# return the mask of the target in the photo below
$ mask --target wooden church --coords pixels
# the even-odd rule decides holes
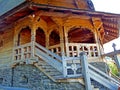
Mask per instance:
[[[91,0],[0,0],[0,85],[5,86],[14,87],[18,87],[27,88],[31,90],[119,90],[120,83],[120,79],[113,78],[109,74],[109,70],[107,64],[105,63],[103,43],[104,44],[108,42],[119,37],[120,29],[120,15],[116,14],[95,11],[94,6]]]

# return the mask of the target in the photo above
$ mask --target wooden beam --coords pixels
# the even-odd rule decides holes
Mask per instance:
[[[45,11],[42,10],[35,12],[36,17],[37,15],[42,16],[47,16],[52,17],[50,16],[55,17],[63,18],[66,17],[71,19],[72,18],[77,18],[82,19],[80,18],[85,19],[90,19],[90,16],[85,15],[81,15],[70,13],[58,12],[52,11],[54,12],[49,11]]]

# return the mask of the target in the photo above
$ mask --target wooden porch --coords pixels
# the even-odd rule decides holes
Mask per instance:
[[[51,62],[49,63],[53,62],[56,68],[57,66],[58,68],[56,60],[57,61],[60,62],[63,68],[67,68],[65,69],[70,71],[68,72],[70,75],[71,76],[79,76],[80,72],[81,72],[80,67],[81,69],[80,62],[80,55],[78,55],[82,52],[85,52],[88,58],[88,62],[98,62],[102,61],[102,59],[98,50],[98,48],[96,44],[82,43],[68,43],[65,52],[66,50],[66,54],[64,51],[64,54],[61,50],[60,44],[48,47],[49,48],[46,48],[39,44],[35,42],[31,42],[23,45],[22,45],[14,47],[13,54],[13,61],[15,65],[18,64],[33,64],[34,62],[38,62],[40,58],[47,58],[49,59],[45,62]],[[66,73],[65,77],[67,75],[67,71],[64,71],[64,75]],[[72,70],[72,74],[71,72]]]

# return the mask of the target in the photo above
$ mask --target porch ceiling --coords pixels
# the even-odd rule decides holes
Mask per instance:
[[[118,14],[107,13],[101,12],[92,11],[77,9],[67,8],[61,7],[49,6],[45,5],[37,4],[27,1],[25,2],[11,10],[1,16],[0,17],[0,31],[3,31],[5,27],[10,25],[14,22],[15,22],[20,19],[29,15],[35,12],[36,11],[40,10],[44,10],[48,12],[54,13],[58,12],[56,13],[62,13],[62,15],[67,14],[65,13],[70,13],[80,16],[84,15],[92,17],[97,17],[101,18],[103,22],[104,32],[105,32],[104,39],[104,43],[108,42],[118,37],[119,37],[119,27],[118,23],[120,19],[120,15]],[[56,15],[54,14],[46,14],[47,17],[47,15],[49,16]]]

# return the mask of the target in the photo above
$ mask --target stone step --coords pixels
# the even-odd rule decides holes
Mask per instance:
[[[56,79],[63,79],[64,77],[62,74],[58,76],[52,76]]]
[[[38,65],[49,65],[45,62],[39,62]]]
[[[44,70],[47,74],[53,77],[60,76],[58,77],[63,76],[62,73],[61,73],[58,71],[53,67],[44,61],[42,60],[38,60],[38,66]]]
[[[42,68],[47,72],[59,72],[57,70],[48,68],[46,69]]]
[[[95,88],[93,84],[92,86],[91,84],[92,90],[99,90],[99,88]]]
[[[46,65],[42,65],[40,66],[44,69],[55,69],[49,65],[44,66]]]
[[[99,90],[99,88],[93,88],[93,90]]]
[[[50,76],[54,77],[59,76],[61,76],[61,74],[50,74]]]

